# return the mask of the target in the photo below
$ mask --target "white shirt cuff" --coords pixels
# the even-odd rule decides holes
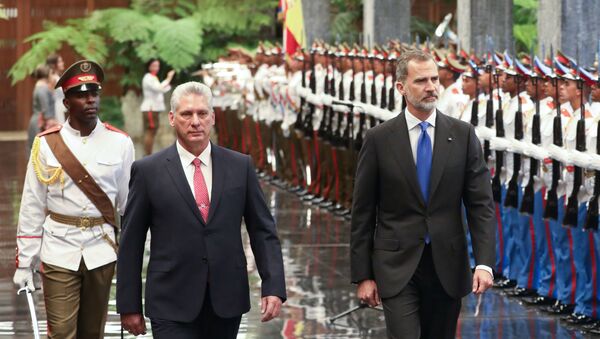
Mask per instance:
[[[474,268],[477,270],[483,270],[489,273],[492,277],[493,280],[494,278],[493,272],[492,268],[486,265],[478,265]]]

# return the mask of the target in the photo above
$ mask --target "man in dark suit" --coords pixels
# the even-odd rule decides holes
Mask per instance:
[[[495,229],[490,175],[483,158],[482,150],[474,129],[471,125],[449,117],[436,110],[439,81],[437,67],[431,56],[419,50],[408,50],[400,56],[397,68],[397,89],[407,100],[407,109],[395,118],[368,131],[359,155],[353,199],[351,239],[351,280],[358,285],[357,294],[361,301],[374,307],[382,300],[389,338],[454,338],[462,297],[472,291],[479,295],[492,285],[493,277],[491,267],[494,262]],[[463,203],[465,208],[477,266],[472,277],[467,251],[466,238],[461,215]]]
[[[173,146],[135,162],[132,168],[129,197],[123,223],[117,275],[117,309],[124,329],[135,335],[146,333],[142,311],[142,262],[147,231],[151,231],[150,259],[147,273],[145,293],[145,311],[151,321],[154,338],[236,338],[242,314],[250,310],[249,286],[240,227],[243,217],[262,282],[261,312],[263,322],[278,316],[282,302],[286,299],[283,264],[280,244],[273,219],[265,202],[250,157],[212,144],[209,139],[210,131],[215,122],[211,104],[212,96],[209,87],[196,82],[188,82],[177,87],[172,94],[169,119],[177,134],[177,141]]]

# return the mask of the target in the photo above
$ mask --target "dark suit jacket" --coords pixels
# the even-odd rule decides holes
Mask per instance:
[[[262,282],[262,296],[278,296],[285,301],[286,295],[281,249],[274,222],[265,202],[250,157],[212,144],[213,178],[210,209],[207,224],[203,221],[189,185],[186,180],[178,153],[175,145],[133,163],[127,207],[124,215],[117,272],[117,312],[122,313],[142,313],[142,262],[147,231],[151,230],[151,244],[145,291],[145,310],[148,317],[189,323],[199,315],[207,287],[210,292],[214,311],[221,317],[238,316],[250,310],[249,285],[241,234],[242,217],[245,222],[253,252]]]
[[[425,236],[429,232],[435,269],[446,292],[454,298],[460,298],[472,290],[472,278],[468,258],[465,232],[461,215],[461,202],[466,208],[468,224],[471,234],[476,263],[493,267],[495,252],[495,234],[494,213],[489,171],[484,161],[480,143],[471,125],[437,112],[429,196],[429,201],[425,204],[418,181],[407,129],[405,113],[369,130],[359,154],[353,200],[351,232],[351,280],[356,283],[366,279],[375,279],[381,298],[391,297],[399,293],[406,285],[415,272],[425,245]]]

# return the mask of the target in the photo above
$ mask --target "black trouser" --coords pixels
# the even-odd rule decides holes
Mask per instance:
[[[241,319],[241,315],[233,318],[221,318],[214,312],[208,288],[207,288],[202,308],[197,318],[189,323],[179,322],[168,320],[152,318],[151,323],[153,337],[157,339],[170,339],[174,338],[181,339],[236,339]]]
[[[382,299],[383,303],[388,337],[401,339],[418,338],[425,338],[438,339],[455,337],[456,327],[461,305],[461,299],[455,299],[446,294],[434,269],[430,245],[426,245],[416,271],[406,287],[397,295],[390,298]]]

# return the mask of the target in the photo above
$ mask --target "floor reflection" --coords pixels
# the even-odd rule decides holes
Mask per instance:
[[[252,310],[243,317],[238,338],[258,339],[279,338],[385,338],[385,331],[382,311],[370,309],[362,309],[340,319],[333,324],[328,321],[330,317],[356,306],[355,289],[349,282],[349,222],[328,212],[300,201],[295,195],[279,189],[267,183],[262,183],[267,201],[277,221],[284,257],[289,298],[282,311],[282,316],[278,319],[265,324],[260,323],[259,300],[259,277],[252,257],[248,257],[248,269],[251,276]],[[26,164],[25,141],[0,141],[0,152],[3,156],[0,170],[0,337],[15,338],[33,338],[26,297],[17,295],[12,282],[14,267],[16,222]],[[476,316],[478,300],[474,295],[465,298],[457,332],[457,338],[585,338],[582,334],[562,326],[557,318],[544,315],[494,291],[483,296]],[[114,288],[113,287],[106,330],[106,337],[120,337],[119,317],[115,312]],[[41,292],[35,292],[34,297],[41,331],[45,334],[45,317]],[[247,236],[245,236],[246,252],[251,254]],[[150,334],[138,338],[151,338]]]

